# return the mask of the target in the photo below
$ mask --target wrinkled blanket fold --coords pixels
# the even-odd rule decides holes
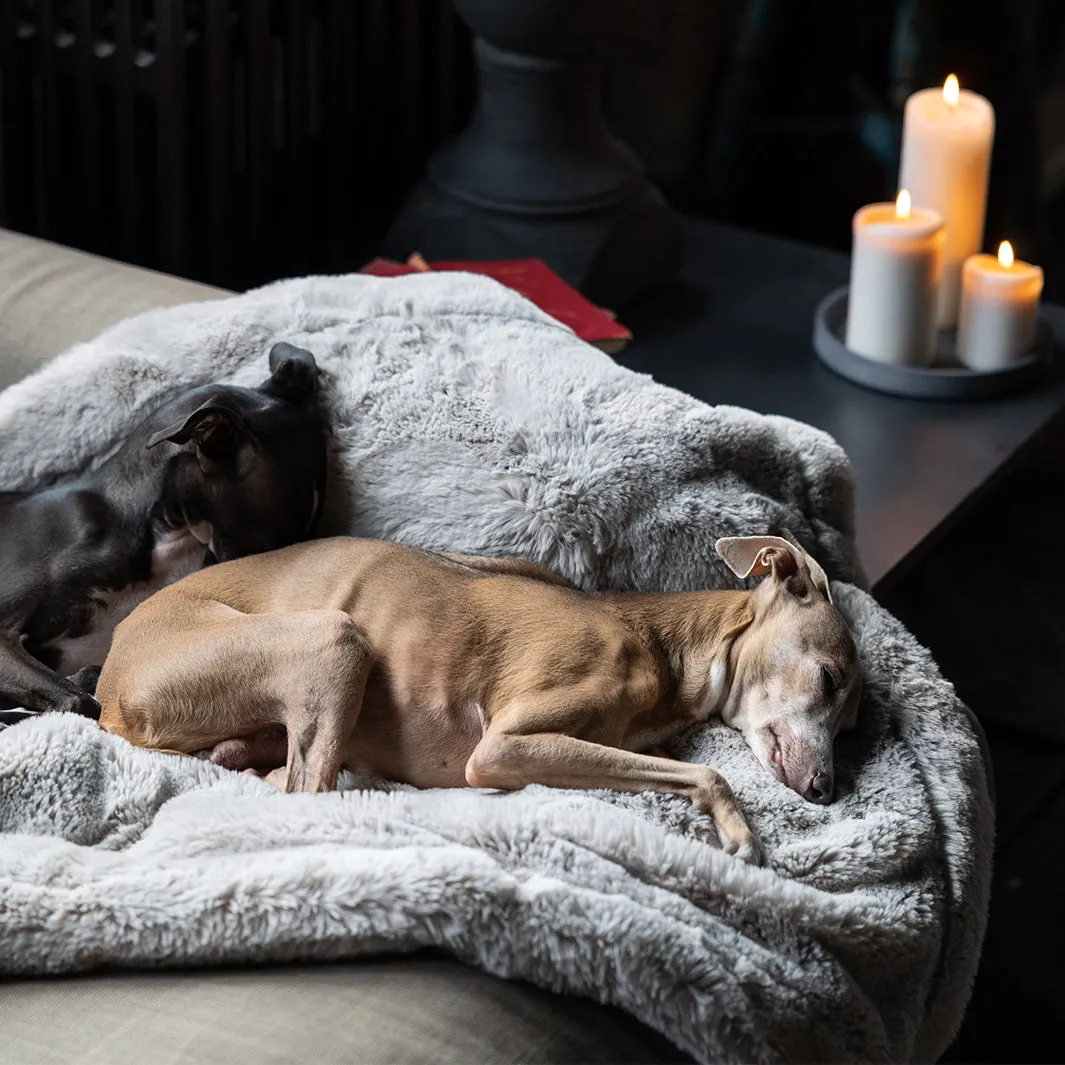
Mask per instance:
[[[0,732],[0,973],[59,973],[113,964],[171,965],[343,957],[437,945],[492,972],[621,1006],[703,1061],[933,1061],[953,1038],[968,996],[985,931],[993,825],[984,764],[966,712],[926,651],[867,594],[853,539],[851,480],[845,456],[827,435],[791,420],[705,404],[623,369],[517,295],[488,280],[459,274],[425,274],[391,281],[358,276],[288,280],[232,299],[153,311],[122,323],[0,395],[0,490],[43,484],[101,460],[148,404],[177,388],[219,379],[249,384],[265,377],[268,346],[280,339],[311,349],[323,369],[323,398],[334,431],[324,533],[347,532],[456,551],[522,555],[552,567],[588,589],[672,589],[737,586],[712,549],[716,537],[789,530],[822,561],[857,638],[867,678],[858,731],[837,744],[837,800],[826,808],[807,803],[766,775],[738,735],[716,723],[695,728],[675,744],[674,754],[715,765],[729,779],[766,849],[766,867],[752,870],[719,850],[711,821],[675,797],[526,788],[523,792],[425,791],[345,777],[341,794],[281,797],[259,781],[196,761],[135,750],[80,718],[45,716]]]

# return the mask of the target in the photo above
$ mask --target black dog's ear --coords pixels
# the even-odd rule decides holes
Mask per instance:
[[[270,378],[262,385],[262,390],[277,397],[296,404],[306,404],[313,400],[318,390],[318,366],[312,353],[284,342],[279,342],[272,347],[269,356]]]
[[[152,448],[165,440],[181,445],[193,440],[201,457],[218,461],[234,453],[241,442],[248,438],[249,433],[243,416],[234,409],[213,403],[208,403],[194,411],[183,420],[155,433],[148,439],[146,447]]]

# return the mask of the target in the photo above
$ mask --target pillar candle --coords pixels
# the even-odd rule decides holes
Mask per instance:
[[[954,326],[958,319],[962,263],[982,248],[990,162],[995,123],[993,107],[982,95],[959,89],[957,77],[949,76],[943,88],[924,89],[910,96],[905,106],[899,187],[910,190],[914,206],[935,210],[943,217],[945,232],[942,275],[937,307],[937,326]]]
[[[879,361],[903,364],[926,364],[934,353],[936,296],[940,273],[944,235],[941,215],[930,209],[911,208],[907,191],[902,190],[896,203],[871,204],[860,209],[853,218],[853,242],[845,344],[850,351]]]
[[[1043,286],[1043,271],[1037,266],[1014,260],[1012,249],[1008,242],[1002,242],[998,256],[975,254],[965,261],[962,274],[962,290],[957,351],[959,360],[970,369],[984,371],[1004,368],[1031,350],[1035,339],[1039,301]]]

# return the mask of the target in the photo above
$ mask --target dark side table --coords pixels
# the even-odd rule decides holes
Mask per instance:
[[[698,220],[686,222],[684,262],[678,283],[629,307],[621,318],[635,338],[617,358],[621,363],[711,404],[729,404],[800,420],[830,433],[850,456],[856,481],[858,551],[875,593],[885,593],[1049,427],[1065,407],[1065,374],[1059,366],[1039,385],[1013,397],[966,403],[903,399],[866,390],[833,374],[819,362],[812,348],[813,315],[818,302],[831,290],[847,282],[850,261],[846,255]],[[1060,344],[1065,335],[1065,307],[1043,306]]]

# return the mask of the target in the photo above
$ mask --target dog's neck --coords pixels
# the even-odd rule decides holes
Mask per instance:
[[[737,638],[753,621],[751,593],[746,591],[696,591],[673,593],[628,593],[605,597],[628,625],[656,649],[668,675],[665,679],[680,701],[694,708],[705,706],[712,698],[719,703],[711,709],[719,711],[727,689],[730,653]]]

